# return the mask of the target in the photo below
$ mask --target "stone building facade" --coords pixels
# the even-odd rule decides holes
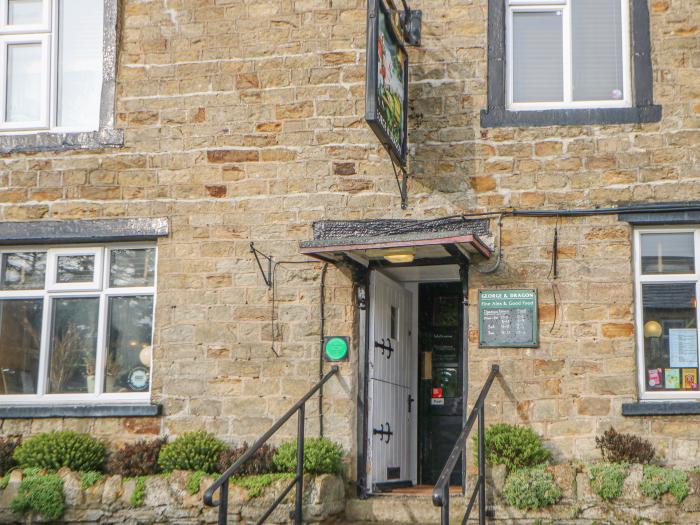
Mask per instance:
[[[488,2],[484,0],[413,0],[410,7],[422,10],[422,43],[410,49],[408,208],[402,211],[391,163],[364,121],[366,2],[362,0],[121,0],[116,3],[115,87],[113,128],[124,135],[99,144],[74,138],[43,145],[7,141],[0,162],[0,218],[7,233],[22,224],[26,241],[3,241],[7,245],[32,244],[32,224],[91,225],[95,220],[167,218],[167,235],[152,235],[158,251],[150,403],[163,407],[159,415],[85,412],[79,417],[56,408],[6,406],[2,434],[30,434],[57,428],[83,430],[116,442],[204,428],[231,442],[253,441],[318,379],[322,264],[284,264],[309,259],[299,254],[299,242],[313,238],[312,223],[325,220],[432,219],[459,214],[490,213],[489,233],[481,237],[495,251],[490,260],[474,257],[470,271],[468,344],[469,398],[475,398],[493,362],[501,365],[501,376],[488,399],[487,420],[525,424],[537,429],[558,459],[597,457],[594,438],[610,426],[649,437],[669,464],[694,466],[700,457],[700,413],[689,404],[686,414],[623,416],[622,405],[639,401],[632,224],[615,213],[543,217],[511,215],[508,210],[572,210],[700,200],[700,11],[694,0],[632,0],[633,9],[649,8],[654,103],[662,108],[660,120],[634,123],[481,126],[480,112],[488,107]],[[330,264],[324,278],[324,333],[351,336],[351,357],[323,392],[323,433],[347,450],[349,479],[358,478],[358,409],[359,311],[351,271]],[[478,289],[538,289],[540,342],[537,348],[478,348]],[[276,260],[274,293],[265,285],[249,243]],[[314,402],[306,412],[310,435],[318,432],[320,411]],[[552,272],[554,231],[557,235],[557,272]],[[294,434],[291,424],[278,439]]]

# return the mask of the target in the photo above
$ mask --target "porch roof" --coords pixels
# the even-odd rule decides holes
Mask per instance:
[[[449,218],[450,219],[422,220],[388,219],[345,221],[320,221],[313,224],[314,240],[300,242],[301,253],[324,260],[336,262],[349,258],[366,266],[375,261],[384,261],[386,255],[399,250],[410,250],[418,263],[426,263],[443,264],[453,262],[459,258],[477,254],[489,258],[492,252],[479,236],[488,233],[488,219],[478,219]]]

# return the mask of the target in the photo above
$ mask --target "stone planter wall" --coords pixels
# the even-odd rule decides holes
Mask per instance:
[[[602,524],[700,524],[700,472],[689,472],[689,483],[690,493],[680,505],[671,494],[666,494],[659,500],[644,497],[639,490],[639,485],[642,479],[643,469],[640,465],[635,465],[630,468],[630,473],[624,483],[621,497],[611,502],[604,501],[591,490],[586,469],[582,466],[563,464],[552,467],[555,480],[562,490],[563,498],[558,504],[546,509],[534,511],[521,511],[509,506],[501,496],[506,477],[504,469],[500,466],[494,467],[487,476],[488,488],[487,500],[491,503],[495,511],[495,521],[503,523],[525,524],[548,523],[585,525]]]
[[[178,471],[166,476],[147,477],[145,501],[142,506],[134,507],[130,502],[136,483],[134,479],[126,479],[119,476],[107,476],[90,488],[82,490],[79,475],[66,469],[58,472],[64,480],[64,493],[67,507],[61,522],[75,524],[123,524],[127,525],[173,523],[188,525],[216,523],[218,509],[204,506],[202,500],[203,491],[213,482],[213,478],[206,477],[201,480],[199,493],[192,495],[185,488],[190,472]],[[305,477],[303,516],[306,524],[326,523],[330,517],[343,512],[345,505],[345,493],[342,478],[332,475]],[[290,480],[275,480],[259,497],[250,498],[247,490],[231,484],[229,494],[229,523],[254,524]],[[18,516],[10,511],[10,503],[17,493],[22,477],[21,471],[13,471],[8,487],[0,493],[0,523],[48,522],[39,515]],[[289,515],[293,508],[294,490],[266,522],[272,524],[283,524],[290,523]]]

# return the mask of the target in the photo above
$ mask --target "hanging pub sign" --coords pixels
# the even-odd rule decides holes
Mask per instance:
[[[538,330],[538,305],[537,290],[531,289],[522,289],[518,290],[479,290],[479,347],[539,347]]]
[[[371,128],[389,153],[395,163],[405,170],[406,163],[407,137],[408,84],[408,57],[401,36],[401,32],[397,27],[392,12],[382,0],[368,0],[366,86],[365,118]]]

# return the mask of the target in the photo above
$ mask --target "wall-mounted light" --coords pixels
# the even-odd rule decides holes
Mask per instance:
[[[407,248],[403,249],[399,249],[390,251],[383,254],[383,258],[389,262],[394,263],[410,263],[414,261],[415,257],[415,250],[411,248]]]
[[[647,321],[644,325],[644,337],[648,338],[651,337],[661,337],[663,332],[663,328],[661,324],[654,320],[650,320],[652,321]]]

